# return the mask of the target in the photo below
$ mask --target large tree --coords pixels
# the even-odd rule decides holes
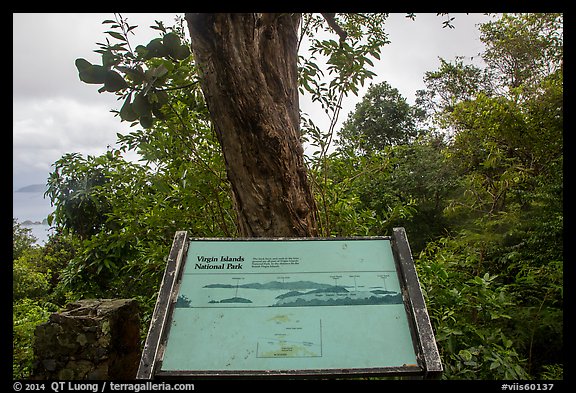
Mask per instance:
[[[408,104],[399,92],[385,81],[375,85],[371,85],[363,98],[356,106],[354,111],[349,114],[348,118],[344,123],[339,133],[339,145],[355,149],[361,154],[368,154],[375,151],[384,150],[385,146],[401,145],[410,143],[420,134],[425,132],[418,127],[423,118],[423,111]]]
[[[193,53],[199,70],[202,89],[226,162],[227,172],[232,188],[241,234],[245,236],[313,236],[317,234],[315,202],[308,182],[299,132],[298,67],[298,29],[301,18],[300,14],[187,14],[186,18],[191,36]]]
[[[236,206],[241,236],[314,236],[318,234],[316,205],[307,175],[300,133],[298,49],[302,36],[300,26],[303,15],[296,13],[248,13],[244,14],[186,14],[195,62],[197,66],[204,95],[224,156]],[[329,97],[342,97],[350,92],[357,94],[357,86],[375,74],[366,70],[366,64],[373,64],[366,56],[379,58],[380,47],[387,42],[383,29],[384,15],[345,14],[339,18],[336,14],[323,13],[321,18],[306,17],[306,29],[317,31],[324,21],[340,40],[315,40],[313,52],[328,57],[328,72],[336,75],[327,90],[307,74],[304,84],[313,95],[317,93],[310,84],[314,85]],[[324,104],[335,108],[341,106],[338,100],[327,99]],[[314,64],[307,62],[304,67],[315,72]]]
[[[187,14],[186,19],[191,39],[190,48],[184,41],[183,27],[166,29],[160,22],[152,28],[162,31],[162,36],[132,50],[128,36],[136,26],[130,26],[121,16],[103,22],[113,29],[106,32],[114,41],[99,45],[103,65],[92,64],[84,59],[76,59],[80,79],[86,83],[103,84],[99,92],[108,91],[120,96],[124,103],[118,113],[123,121],[138,122],[146,129],[153,130],[156,119],[165,120],[165,116],[176,116],[180,124],[177,128],[186,127],[182,108],[169,100],[177,89],[190,90],[191,97],[197,81],[201,85],[203,98],[195,101],[195,108],[206,103],[215,132],[221,147],[237,216],[239,235],[246,237],[318,236],[317,211],[304,160],[298,94],[307,91],[332,118],[331,135],[344,96],[350,93],[358,94],[358,87],[375,74],[367,69],[387,41],[383,28],[387,14],[301,14],[223,14]],[[310,53],[308,59],[297,54],[304,35],[310,38]],[[316,55],[326,61],[327,77],[316,63]],[[312,37],[321,31],[331,31],[330,39]],[[194,149],[193,155],[198,156],[198,149]],[[178,129],[171,132],[177,137]]]

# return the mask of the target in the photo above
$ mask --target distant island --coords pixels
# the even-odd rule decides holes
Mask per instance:
[[[296,291],[292,291],[276,297],[278,300],[273,306],[285,307],[286,306],[311,306],[352,305],[397,304],[402,304],[403,300],[400,294],[396,292],[383,290],[363,291],[350,291],[344,287],[340,286],[332,286],[331,288],[314,290],[303,293]]]
[[[398,292],[386,290],[380,287],[374,287],[370,290],[357,290],[349,286],[335,285],[310,281],[293,281],[287,282],[271,281],[264,283],[254,282],[240,285],[236,284],[229,284],[217,283],[205,285],[203,288],[223,288],[236,289],[240,288],[245,289],[288,291],[277,296],[275,302],[269,306],[276,307],[303,306],[323,306],[399,304],[403,303],[402,295]],[[233,297],[228,299],[218,300],[212,300],[208,303],[253,303],[248,298]],[[183,303],[182,307],[187,307]]]
[[[219,301],[213,300],[209,301],[209,303],[252,303],[252,301],[248,299],[240,297],[233,297],[231,298],[223,299]]]
[[[282,282],[276,281],[272,281],[265,283],[251,283],[239,285],[235,284],[213,284],[205,285],[204,288],[241,288],[256,289],[279,290],[293,290],[316,289],[325,289],[333,287],[331,284],[325,284],[308,281]]]
[[[41,221],[43,222],[37,221],[26,220],[21,223],[21,225],[25,226],[34,225],[48,225],[48,222],[46,218]]]
[[[44,184],[33,184],[18,189],[14,192],[31,193],[45,192],[46,190],[46,185]]]

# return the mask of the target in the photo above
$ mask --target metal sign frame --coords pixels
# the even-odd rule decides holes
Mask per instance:
[[[399,376],[429,378],[438,378],[443,370],[429,316],[426,308],[407,237],[404,228],[394,228],[392,237],[307,238],[189,238],[187,231],[178,231],[175,235],[148,332],[137,373],[137,379],[155,379],[232,377],[237,378],[248,377],[303,378],[354,376]],[[189,245],[194,241],[234,242],[243,241],[249,242],[260,241],[294,241],[292,240],[319,241],[344,240],[391,240],[392,252],[400,284],[404,306],[407,314],[411,338],[418,364],[403,365],[396,367],[385,367],[342,369],[231,370],[177,370],[171,371],[161,370],[161,365],[168,338],[171,323],[177,299],[179,285],[181,281]]]

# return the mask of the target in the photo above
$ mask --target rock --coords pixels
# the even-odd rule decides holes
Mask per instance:
[[[135,379],[140,357],[140,321],[138,303],[132,299],[89,299],[68,304],[63,311],[51,315],[48,322],[37,326],[35,332],[34,352],[35,358],[32,376],[35,379]]]

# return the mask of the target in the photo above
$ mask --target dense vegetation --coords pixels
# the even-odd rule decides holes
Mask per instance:
[[[486,65],[482,70],[459,57],[453,61],[442,59],[439,69],[425,73],[426,90],[420,91],[413,107],[388,83],[372,85],[340,130],[319,128],[303,114],[303,138],[314,153],[308,155],[309,175],[314,186],[323,236],[390,235],[392,227],[406,227],[443,361],[446,379],[559,379],[563,377],[563,67],[562,16],[557,14],[514,14],[479,26],[486,49],[481,55]],[[132,83],[138,93],[125,93],[120,118],[134,123],[135,131],[118,137],[118,147],[98,157],[67,154],[54,163],[47,187],[56,212],[49,218],[56,231],[44,247],[34,246],[27,232],[14,220],[13,265],[14,346],[13,377],[26,377],[31,369],[33,328],[68,301],[94,297],[126,297],[138,299],[142,305],[144,337],[175,230],[187,229],[194,237],[236,237],[237,231],[223,160],[211,126],[189,53],[167,53],[170,46],[182,52],[183,27],[154,26],[162,37],[132,51],[126,44],[131,27],[123,20],[108,21],[115,44],[101,44],[104,65],[125,71],[125,84],[108,80],[107,91],[118,91]],[[361,73],[368,58],[359,63],[354,84],[339,83],[336,77],[328,90],[320,81],[324,76],[311,58],[302,61],[302,89],[316,98],[334,121],[337,117],[339,100],[370,75]],[[328,64],[337,66],[337,42],[317,43],[313,54],[328,56]],[[136,150],[143,160],[136,163],[125,160],[123,154]],[[146,88],[152,92],[147,101],[137,97]]]

